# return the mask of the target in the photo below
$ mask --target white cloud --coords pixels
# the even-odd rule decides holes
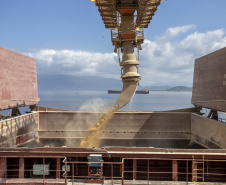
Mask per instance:
[[[139,68],[139,72],[143,78],[140,84],[145,85],[187,85],[192,86],[194,61],[197,58],[216,50],[226,46],[226,32],[222,29],[210,31],[203,33],[196,31],[190,32],[197,27],[194,25],[187,25],[183,26],[179,26],[172,28],[168,28],[163,35],[152,40],[145,40],[140,56],[141,60]],[[85,51],[63,50],[44,49],[36,52],[24,53],[27,55],[36,59],[37,63],[38,72],[49,73],[58,73],[72,75],[95,75],[103,77],[108,77],[120,79],[121,68],[118,64],[116,55],[112,53],[97,53]],[[178,38],[174,40],[173,38]]]
[[[36,59],[37,61],[37,66],[38,72],[43,73],[56,73],[72,75],[95,75],[105,77],[119,78],[120,71],[118,67],[117,58],[116,54],[110,53],[97,53],[84,51],[64,50],[56,50],[44,49],[39,51],[30,53],[24,53],[27,55]]]
[[[196,25],[192,24],[193,25],[188,25],[173,27],[168,28],[163,36],[158,37],[159,40],[164,40],[162,41],[170,40],[178,36],[179,34],[187,32],[190,30],[191,30],[197,27]]]
[[[226,46],[226,32],[222,29],[211,31],[204,33],[194,32],[186,36],[178,41],[171,41],[165,36],[170,34],[167,32],[174,33],[170,35],[178,36],[186,31],[191,30],[188,28],[195,28],[194,25],[189,26],[177,27],[175,28],[176,32],[172,27],[170,31],[166,31],[165,35],[161,37],[161,41],[158,37],[152,41],[146,39],[143,47],[143,51],[141,51],[141,60],[140,70],[144,86],[149,84],[156,85],[160,84],[179,85],[185,85],[192,86],[194,65],[194,61],[195,59],[214,51]]]

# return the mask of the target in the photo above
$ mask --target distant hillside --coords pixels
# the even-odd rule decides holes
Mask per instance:
[[[171,88],[171,86],[166,86],[168,85],[164,86],[139,86],[138,89],[146,88],[150,91],[160,91],[167,90]]]
[[[46,91],[46,90],[50,91],[71,90],[77,90],[98,91],[106,91],[109,89],[122,89],[122,84],[121,80],[118,80],[110,78],[104,78],[93,76],[73,76],[58,74],[39,74],[37,75],[38,85],[38,90],[41,91]]]
[[[74,76],[58,74],[39,74],[37,75],[38,85],[38,90],[41,91],[71,91],[75,90],[92,91],[105,91],[110,90],[108,89],[115,90],[116,89],[121,90],[123,85],[122,81],[120,80],[109,78],[105,78],[94,76]],[[172,86],[144,86],[140,85],[142,86],[138,86],[138,90],[143,89],[141,88],[146,88],[151,91],[191,91],[192,89],[188,87],[182,86],[170,87]]]
[[[173,87],[169,89],[166,90],[169,91],[174,91],[178,92],[187,91],[192,91],[192,88],[191,87],[181,86],[177,86]]]

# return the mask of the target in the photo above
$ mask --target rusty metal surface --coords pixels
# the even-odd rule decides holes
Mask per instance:
[[[192,100],[192,104],[198,106],[207,108],[221,111],[226,112],[226,48],[224,48],[219,50],[202,57],[195,60],[195,64],[193,84]]]
[[[194,113],[199,113],[200,111],[197,107],[193,107],[191,108],[179,109],[171,110],[163,111],[166,112],[184,112],[185,114],[185,112],[189,113],[187,112]]]
[[[20,54],[0,47],[0,110],[8,109],[12,108],[19,107],[34,105],[38,104],[39,100],[38,95],[37,84],[36,61],[29,57]]]
[[[39,115],[36,111],[36,113],[32,113],[16,117],[15,117],[1,121],[0,122],[0,147],[12,147],[19,146],[23,144],[38,138],[38,129]]]
[[[226,150],[220,150],[202,149],[204,150],[196,149],[162,149],[143,147],[114,147],[92,148],[71,148],[59,147],[57,148],[5,148],[1,148],[0,155],[2,157],[20,157],[20,156],[37,158],[38,157],[46,157],[50,156],[54,157],[55,156],[64,158],[65,157],[87,157],[91,154],[102,154],[103,157],[107,157],[109,154],[113,157],[130,157],[134,158],[134,157],[159,158],[167,158],[188,159],[188,158],[192,160],[192,155],[194,155],[201,159],[203,155],[205,158],[216,159],[226,159]]]
[[[16,185],[14,184],[21,185],[25,184],[28,185],[42,185],[44,184],[42,179],[10,179],[8,180],[7,181],[7,185]],[[172,181],[149,181],[149,184],[152,185],[193,185],[197,185],[197,182],[186,182],[178,181],[180,182]],[[52,185],[50,184],[59,185],[65,184],[64,180],[60,179],[47,179],[45,184]],[[136,185],[147,184],[147,181],[145,180],[135,180],[137,181],[131,180],[125,180],[124,183],[125,185],[130,184]],[[122,181],[118,180],[105,180],[103,184],[103,185],[116,184],[120,185]],[[93,184],[82,182],[84,181],[79,180],[74,182],[74,185],[98,185],[95,183],[91,183]],[[208,181],[208,185],[225,185],[225,183],[221,182],[209,182]],[[5,185],[5,183],[4,179],[0,179],[0,185]],[[206,185],[207,183],[205,182],[198,182],[199,185]],[[72,185],[72,182],[69,182],[66,184],[71,185]]]
[[[207,148],[215,148],[217,149],[226,148],[226,134],[225,136],[226,130],[226,125],[211,119],[203,117],[199,115],[195,114],[191,114],[191,133],[192,131],[191,141],[195,141],[197,143],[202,145]]]
[[[188,108],[187,112],[118,112],[113,115],[99,136],[102,141],[101,146],[132,147],[132,146],[141,147],[179,148],[184,148],[189,147],[196,143],[206,148],[218,149],[226,147],[225,141],[226,139],[224,135],[226,127],[225,125],[221,123],[190,112],[192,110]],[[29,122],[32,126],[32,120],[38,122],[38,137],[40,142],[38,143],[33,142],[24,146],[32,147],[42,147],[46,145],[53,147],[59,147],[63,146],[72,147],[78,147],[81,140],[88,134],[88,130],[92,125],[97,123],[104,112],[62,111],[45,111],[43,112],[34,113],[37,118],[31,119],[28,114],[23,119],[19,117],[12,119],[5,120],[0,122],[2,126],[1,133],[2,133],[1,146],[9,146],[9,141],[8,137],[2,137],[7,134],[10,138],[10,142],[14,142],[13,146],[29,141],[28,137],[24,137],[24,134],[29,134],[25,128],[21,129],[19,124],[25,121],[29,126]],[[22,125],[26,128],[26,123]],[[33,129],[32,133],[34,137]],[[35,137],[37,139],[37,133]]]
[[[46,111],[67,111],[67,110],[52,108],[45,107],[35,106],[30,106],[30,108],[32,112],[35,111],[41,111],[39,112],[43,111],[41,112]]]
[[[4,178],[3,178],[1,179],[0,180],[0,185],[6,185],[4,184],[11,185],[20,185],[24,184],[29,185],[42,185],[46,184],[51,185],[51,184],[56,185],[64,185],[65,183],[64,179],[45,179],[45,183],[44,184],[43,179],[18,179],[20,178],[7,179],[6,182]]]

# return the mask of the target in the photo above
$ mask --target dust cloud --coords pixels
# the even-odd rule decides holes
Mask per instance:
[[[99,147],[100,145],[100,141],[98,137],[106,124],[110,117],[120,108],[119,106],[115,106],[113,109],[108,112],[103,116],[101,118],[99,122],[97,123],[92,127],[88,130],[88,134],[85,139],[81,141],[80,146],[81,147]]]
[[[90,138],[90,134],[92,135],[92,139],[95,134],[96,138],[97,138],[106,123],[103,123],[103,120],[108,120],[113,113],[109,114],[118,103],[116,100],[108,101],[105,100],[100,98],[95,98],[97,99],[90,99],[83,103],[79,109],[79,113],[74,115],[69,121],[68,119],[65,125],[65,131],[64,136],[66,137],[64,145],[68,147],[79,147],[82,143],[86,143],[87,142],[81,142],[85,140],[88,141],[86,138]],[[92,144],[96,142],[93,142],[89,144],[91,145],[83,144],[83,147],[90,147],[97,146],[100,144]],[[76,135],[72,135],[74,134],[75,131]],[[96,132],[93,131],[96,130]],[[94,141],[94,139],[91,140]]]

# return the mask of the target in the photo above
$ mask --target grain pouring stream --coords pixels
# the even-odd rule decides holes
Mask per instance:
[[[106,124],[109,119],[109,118],[121,107],[117,106],[115,107],[104,115],[104,117],[103,115],[98,123],[97,123],[92,127],[88,130],[88,134],[85,139],[82,140],[80,144],[80,147],[99,147],[100,143],[100,139],[98,137]]]

